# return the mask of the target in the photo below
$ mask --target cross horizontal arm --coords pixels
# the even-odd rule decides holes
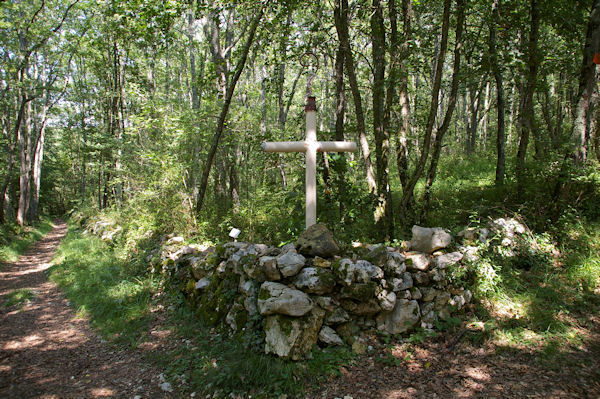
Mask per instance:
[[[262,149],[267,152],[306,152],[306,147],[305,142],[265,142],[261,144]]]
[[[338,141],[332,141],[328,142],[317,142],[317,150],[321,152],[352,152],[356,151],[357,147],[356,143],[352,142]]]
[[[304,141],[305,142],[264,142],[261,146],[264,151],[269,152],[305,152],[308,147],[308,142]],[[315,142],[317,151],[322,152],[352,152],[356,151],[357,147],[356,143],[340,141],[329,141],[327,142]]]

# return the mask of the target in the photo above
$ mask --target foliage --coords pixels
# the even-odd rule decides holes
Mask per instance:
[[[0,262],[13,262],[17,260],[20,255],[24,253],[31,244],[40,239],[52,229],[53,225],[49,219],[43,219],[35,225],[22,227],[15,224],[0,224]]]
[[[35,293],[31,290],[26,288],[21,288],[23,289],[18,289],[10,292],[3,297],[4,300],[3,307],[8,308],[15,307],[13,306],[19,305],[20,306],[31,301],[35,297]]]

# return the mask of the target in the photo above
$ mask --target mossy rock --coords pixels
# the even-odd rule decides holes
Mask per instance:
[[[200,298],[199,311],[201,315],[208,324],[215,325],[222,321],[226,316],[238,295],[237,290],[239,280],[239,276],[233,273],[229,272],[222,276],[214,275],[211,278],[211,283]]]
[[[375,297],[377,285],[375,282],[370,282],[368,283],[357,283],[346,287],[342,287],[340,293],[342,298],[349,298],[357,300],[361,302],[366,302]]]
[[[366,260],[373,264],[381,267],[384,266],[387,261],[388,255],[386,246],[379,246],[366,254],[364,258]]]

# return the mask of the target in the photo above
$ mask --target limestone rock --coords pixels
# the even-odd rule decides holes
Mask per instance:
[[[340,336],[331,328],[327,326],[323,326],[320,331],[318,337],[319,341],[325,343],[323,344],[338,346],[344,345],[344,344]]]
[[[396,292],[408,289],[414,286],[412,275],[408,272],[404,272],[402,275],[402,278],[395,278],[391,279],[388,283],[389,288],[393,291]]]
[[[382,312],[377,318],[378,329],[386,332],[392,334],[402,333],[411,329],[420,321],[420,311],[419,306],[416,300],[408,300],[400,299],[402,300],[397,300],[396,305],[392,311],[386,312]]]
[[[262,282],[267,280],[264,267],[258,260],[257,255],[253,254],[246,254],[240,258],[237,264],[241,266],[246,275],[252,279]],[[238,268],[236,266],[230,267],[229,261],[234,258],[237,254],[231,257],[227,262],[228,268],[230,270],[235,270]]]
[[[314,267],[327,268],[329,268],[331,265],[331,261],[325,259],[318,256],[317,256],[313,259],[313,263],[312,263]]]
[[[344,309],[340,307],[336,307],[331,313],[326,316],[325,320],[325,324],[330,325],[335,325],[345,323],[349,321],[350,317],[348,313]]]
[[[272,353],[284,358],[290,358],[293,360],[298,360],[303,359],[317,341],[319,333],[321,329],[325,311],[319,308],[315,308],[304,317],[297,318],[280,315],[267,316],[265,326],[265,353]]]
[[[210,283],[210,279],[206,278],[202,278],[196,282],[195,287],[196,290],[203,290],[209,286],[211,282]]]
[[[442,269],[452,266],[458,263],[463,259],[464,255],[460,252],[454,252],[446,254],[440,255],[434,258],[432,262],[433,262],[433,266]]]
[[[358,272],[358,276],[362,277],[358,281],[363,283],[367,283],[372,279],[382,279],[384,276],[384,272],[380,267],[376,266],[365,260],[359,260],[355,262],[355,266]],[[367,278],[364,277],[366,274]]]
[[[388,253],[387,248],[383,245],[378,245],[370,248],[370,250],[365,256],[365,260],[366,260],[374,264],[379,266],[383,266],[386,262],[388,258]]]
[[[418,287],[413,287],[411,288],[410,289],[411,299],[417,300],[422,299],[422,293]]]
[[[294,243],[289,243],[279,248],[282,254],[289,252],[293,252],[295,253],[297,252]]]
[[[329,258],[339,253],[340,251],[339,247],[335,241],[332,234],[324,224],[319,223],[309,227],[300,237],[296,243],[296,249],[302,254],[309,256],[319,256],[323,258]]]
[[[342,259],[332,265],[332,267],[334,272],[342,284],[346,286],[349,286],[356,282],[365,284],[370,282],[373,279],[383,279],[384,273],[382,269],[364,260],[359,260],[354,263],[349,259]]]
[[[226,316],[225,321],[233,331],[237,331],[242,328],[245,324],[247,320],[247,314],[242,304],[236,302],[232,306]]]
[[[169,239],[166,243],[168,245],[176,244],[180,244],[184,242],[184,238],[180,236],[176,236]]]
[[[451,241],[451,236],[441,228],[426,228],[415,225],[412,228],[412,238],[410,242],[410,246],[411,250],[429,254],[439,249],[447,247]]]
[[[349,312],[355,315],[362,316],[372,316],[380,312],[381,308],[377,300],[374,298],[366,302],[356,302],[350,299],[345,299],[341,300],[341,304],[344,309]]]
[[[332,292],[335,286],[336,282],[332,272],[326,269],[310,267],[306,267],[294,278],[293,282],[296,287],[301,290],[308,293],[320,295]]]
[[[389,291],[382,289],[376,291],[376,296],[379,302],[381,309],[385,311],[390,311],[394,308],[396,301],[396,295],[393,291]]]
[[[446,281],[446,272],[442,269],[437,268],[430,270],[428,273],[430,280],[436,283],[444,284]]]
[[[313,299],[316,303],[318,306],[327,311],[332,312],[335,308],[334,302],[332,298],[331,297],[323,296],[315,296],[317,297],[313,297]]]
[[[296,275],[304,266],[306,261],[305,257],[300,254],[291,251],[285,253],[281,255],[277,258],[277,265],[283,277],[290,277]]]
[[[421,289],[422,297],[422,301],[426,302],[430,302],[434,300],[438,294],[438,290],[435,289],[431,287],[422,287]]]
[[[293,289],[279,283],[273,282],[264,282],[260,288],[257,304],[261,315],[281,314],[291,316],[302,316],[311,311],[314,306],[313,302],[307,294],[299,290]]]
[[[401,254],[397,252],[389,252],[388,255],[387,260],[384,266],[384,272],[389,276],[401,277],[402,273],[406,271],[406,266],[405,262],[406,258]]]
[[[430,282],[430,278],[428,274],[420,271],[419,271],[412,274],[413,280],[419,285],[428,285]]]
[[[342,287],[339,295],[343,298],[349,298],[357,300],[357,301],[366,302],[375,297],[377,286],[373,281],[368,283],[357,283],[346,287]]]
[[[431,260],[427,255],[420,253],[412,253],[407,255],[406,260],[406,265],[409,270],[414,271],[427,271],[431,264]]]
[[[277,258],[272,256],[263,256],[259,258],[259,264],[261,268],[264,272],[268,281],[277,281],[281,279],[281,274],[277,266]]]

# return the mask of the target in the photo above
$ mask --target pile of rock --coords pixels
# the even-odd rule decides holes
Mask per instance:
[[[318,341],[323,345],[341,345],[352,342],[361,331],[375,329],[392,334],[406,332],[418,326],[432,328],[436,320],[448,318],[452,312],[460,309],[471,300],[471,293],[462,287],[450,286],[445,269],[462,261],[464,255],[459,252],[444,253],[443,249],[451,243],[452,237],[441,228],[425,228],[414,225],[412,240],[400,249],[381,245],[358,246],[344,257],[340,256],[340,249],[325,225],[317,224],[308,229],[296,243],[278,249],[260,244],[233,242],[214,248],[202,248],[183,244],[183,239],[169,239],[159,256],[161,268],[154,268],[172,276],[180,287],[196,305],[199,311],[210,323],[224,322],[233,330],[238,332],[250,328],[264,331],[264,352],[296,360],[304,357]]]

